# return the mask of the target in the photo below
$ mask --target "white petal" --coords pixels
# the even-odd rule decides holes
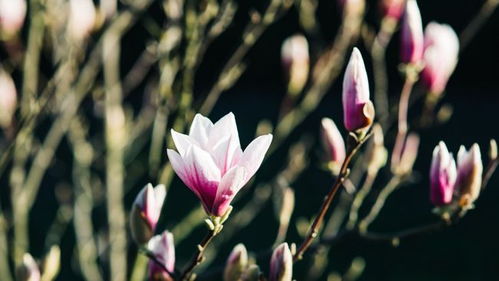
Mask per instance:
[[[208,141],[208,137],[213,126],[213,123],[207,118],[198,113],[198,114],[195,115],[194,119],[190,128],[189,135],[191,138],[195,140],[202,146],[206,145]]]
[[[209,145],[212,146],[219,142],[219,140],[227,136],[231,136],[231,141],[240,146],[239,137],[236,123],[234,114],[231,112],[226,115],[220,119],[214,124],[212,129],[209,134]]]
[[[199,145],[199,143],[195,140],[189,136],[181,133],[176,132],[175,130],[171,129],[171,133],[175,146],[182,157],[184,157],[185,154],[190,145]]]
[[[245,149],[241,159],[237,165],[245,167],[247,172],[246,175],[246,180],[249,180],[256,172],[260,166],[268,149],[269,149],[272,139],[271,133],[266,135],[260,136],[255,139]]]

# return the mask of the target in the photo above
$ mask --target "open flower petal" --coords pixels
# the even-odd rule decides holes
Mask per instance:
[[[247,182],[256,172],[260,166],[268,149],[269,149],[272,139],[272,134],[269,134],[258,137],[249,144],[246,148],[238,165],[245,167],[247,172],[246,177]]]

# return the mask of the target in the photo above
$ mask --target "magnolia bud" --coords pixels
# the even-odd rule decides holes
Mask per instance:
[[[399,155],[395,151],[392,155],[391,163],[392,173],[399,175],[403,175],[407,174],[411,172],[416,159],[419,147],[420,139],[418,135],[414,133],[408,135],[405,141]]]
[[[23,257],[22,262],[17,269],[17,280],[20,281],[40,281],[41,278],[39,266],[33,258],[29,253],[25,253]]]
[[[175,266],[175,250],[174,243],[173,234],[165,230],[161,235],[157,235],[150,239],[147,245],[147,249],[153,254],[156,260],[157,261],[150,260],[149,262],[148,271],[149,280],[156,281],[174,281],[170,274],[174,272]],[[162,266],[158,265],[156,261],[161,262],[160,263],[169,271],[166,271]]]
[[[234,248],[230,254],[225,266],[224,273],[224,281],[236,281],[241,280],[241,278],[248,265],[248,256],[246,248],[243,244],[237,244]]]
[[[405,0],[381,0],[380,2],[382,17],[385,18],[390,18],[398,21],[402,15],[406,2]]]
[[[449,25],[432,22],[426,26],[424,34],[424,67],[421,74],[422,82],[427,89],[429,93],[439,97],[444,90],[450,76],[453,72],[457,64],[459,51],[459,40],[453,29]]]
[[[60,248],[57,246],[52,246],[42,262],[42,281],[48,281],[55,280],[59,272],[60,268],[60,263],[61,255]]]
[[[130,215],[130,225],[133,237],[137,244],[142,244],[147,243],[149,239],[153,236],[160,214],[163,203],[166,196],[166,191],[164,185],[159,185],[153,188],[152,184],[147,184],[136,197]]]
[[[281,49],[281,56],[282,64],[288,80],[288,93],[295,95],[300,93],[304,87],[308,79],[309,69],[309,56],[308,43],[306,39],[303,35],[294,35],[283,42]]]
[[[287,243],[283,243],[277,247],[274,251],[271,258],[270,266],[270,270],[269,281],[291,281],[292,279],[293,261],[293,257]]]
[[[477,144],[473,144],[469,151],[466,151],[465,147],[461,146],[459,151],[457,160],[458,164],[456,187],[459,193],[460,199],[460,205],[464,207],[470,207],[474,201],[478,198],[481,189],[483,168],[480,150],[479,146]]]
[[[0,126],[7,127],[11,124],[13,115],[15,113],[17,102],[17,93],[16,88],[14,82],[11,77],[8,73],[1,69],[0,70]]]
[[[343,84],[343,92],[342,96],[344,116],[344,124],[346,129],[351,132],[363,132],[369,129],[373,122],[375,113],[373,104],[369,98],[369,86],[367,74],[362,56],[360,52],[357,48],[354,48],[345,72]]]
[[[406,64],[417,65],[421,63],[423,55],[424,41],[422,23],[420,12],[416,0],[408,0],[402,21],[401,34],[401,61]]]
[[[328,118],[323,118],[321,122],[321,134],[323,142],[329,157],[329,161],[333,172],[338,172],[346,156],[345,145],[343,138],[337,127],[332,119]]]
[[[74,40],[79,41],[84,39],[89,36],[93,29],[95,25],[96,21],[96,14],[95,7],[92,0],[70,0],[70,7],[68,29],[69,34]]]
[[[27,5],[25,0],[0,0],[0,35],[4,35],[8,37],[15,35],[18,31],[22,28],[26,14]]]
[[[379,124],[375,124],[372,130],[373,134],[368,146],[366,164],[367,162],[367,170],[370,175],[375,173],[386,164],[387,158],[387,150],[384,145],[384,137],[382,129]]]
[[[451,203],[455,186],[456,178],[457,176],[456,165],[451,153],[448,152],[446,145],[441,141],[438,146],[436,146],[433,152],[433,157],[430,172],[430,199],[435,206],[442,206]]]

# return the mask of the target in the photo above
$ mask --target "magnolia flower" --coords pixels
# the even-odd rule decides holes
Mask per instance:
[[[469,151],[466,151],[465,147],[461,146],[458,154],[457,161],[458,165],[456,185],[456,189],[458,189],[460,197],[460,203],[464,206],[469,206],[478,198],[481,188],[483,167],[479,145],[473,144]]]
[[[292,279],[293,261],[293,257],[287,243],[282,243],[274,250],[271,258],[270,265],[270,270],[269,281],[291,281]]]
[[[237,244],[232,251],[229,256],[227,260],[226,265],[224,271],[224,281],[236,281],[241,280],[241,277],[246,269],[248,265],[248,254],[246,249],[243,244]]]
[[[299,94],[307,82],[309,71],[309,51],[307,39],[302,35],[295,35],[286,39],[283,43],[281,49],[281,56],[282,64],[288,80],[288,91],[293,94]]]
[[[432,22],[426,26],[424,36],[424,69],[422,70],[421,77],[423,83],[430,93],[438,96],[443,92],[450,76],[453,72],[457,64],[459,49],[459,40],[453,29],[449,25]]]
[[[178,152],[168,149],[167,153],[173,169],[186,186],[198,196],[206,212],[211,215],[220,217],[224,215],[228,209],[232,200],[237,193],[258,170],[273,139],[271,134],[260,136],[251,142],[243,152],[240,146],[239,137],[234,115],[229,113],[214,124],[207,118],[197,113],[190,128],[189,136],[172,130],[171,133]]]
[[[406,0],[382,0],[380,2],[381,4],[381,8],[382,16],[387,18],[391,18],[395,20],[401,19],[400,18],[404,10],[405,4],[406,4]]]
[[[173,234],[165,230],[161,235],[156,235],[149,241],[147,245],[147,249],[153,254],[157,261],[161,263],[165,268],[164,268],[154,261],[153,260],[149,260],[148,271],[149,280],[156,281],[174,281],[170,273],[173,273],[175,268],[175,252]],[[167,269],[168,271],[164,270]]]
[[[339,168],[342,164],[346,156],[345,145],[343,138],[337,127],[332,119],[328,118],[323,118],[321,122],[321,133],[324,145],[328,153],[329,159],[331,164],[336,167]]]
[[[373,103],[369,100],[369,86],[367,74],[362,56],[360,52],[357,48],[354,48],[345,72],[343,84],[343,96],[342,94],[344,117],[344,125],[348,131],[363,131],[369,128],[373,121],[375,112]]]
[[[0,126],[5,127],[9,126],[11,124],[12,118],[16,108],[17,102],[17,93],[16,88],[14,82],[9,74],[4,71],[5,70],[0,69]]]
[[[445,205],[451,203],[455,186],[457,173],[456,169],[456,165],[451,153],[450,154],[444,142],[440,142],[434,149],[430,172],[430,197],[433,204],[437,206]]]
[[[16,274],[17,272],[17,279],[15,280],[22,281],[39,281],[41,280],[41,276],[39,267],[37,263],[29,253],[25,253],[23,257],[22,262],[17,269]]]
[[[165,185],[158,185],[153,188],[152,184],[147,184],[140,192],[135,199],[132,209],[130,219],[130,223],[133,237],[137,243],[142,244],[147,242],[153,235],[157,224],[166,195]]]
[[[402,20],[401,35],[401,59],[403,63],[410,64],[419,64],[422,60],[423,55],[424,41],[422,23],[421,16],[416,0],[408,0],[406,6],[405,12]]]
[[[75,40],[79,41],[85,38],[90,34],[94,27],[96,19],[96,14],[95,7],[92,0],[70,0],[70,9],[69,16],[68,31],[71,37]]]
[[[0,0],[0,34],[5,34],[8,36],[14,35],[16,33],[21,29],[25,19],[27,6],[25,0]]]

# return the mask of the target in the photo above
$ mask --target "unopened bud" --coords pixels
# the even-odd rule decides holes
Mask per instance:
[[[69,34],[75,41],[80,41],[84,39],[89,36],[93,29],[96,23],[96,12],[95,7],[92,0],[70,0],[70,7],[68,29]]]
[[[274,251],[271,258],[270,266],[270,270],[269,281],[292,281],[293,261],[293,257],[287,243],[283,243],[277,247]]]
[[[44,259],[42,265],[42,269],[43,275],[42,273],[41,281],[50,281],[55,280],[59,272],[60,268],[60,261],[61,257],[60,248],[57,246],[52,246],[47,254]]]
[[[4,36],[8,38],[9,37],[14,35],[19,32],[23,25],[25,19],[27,7],[26,0],[0,0],[0,37]]]
[[[237,244],[234,248],[230,254],[225,266],[224,273],[224,281],[238,281],[240,280],[248,265],[248,256],[246,248],[243,244]]]
[[[364,133],[370,128],[373,122],[375,115],[374,105],[370,100],[369,84],[366,69],[360,51],[356,48],[354,48],[345,72],[343,83],[342,96],[344,119],[344,124],[346,129],[351,132]]]
[[[489,158],[491,161],[497,159],[498,155],[498,150],[497,143],[495,139],[491,139],[489,145]]]
[[[0,69],[0,126],[4,127],[8,127],[12,122],[12,118],[15,112],[17,103],[17,93],[16,88],[14,82],[9,74],[2,69]]]
[[[154,234],[157,222],[158,222],[163,203],[166,196],[166,191],[164,185],[159,185],[153,188],[152,184],[147,184],[136,197],[130,215],[130,225],[133,237],[137,244],[146,244]]]
[[[157,235],[151,238],[147,245],[147,249],[154,255],[156,261],[150,260],[149,263],[149,270],[148,272],[149,280],[156,281],[174,281],[170,274],[174,271],[175,265],[175,250],[173,236],[171,232],[165,231],[161,235]],[[163,266],[158,265],[157,262],[161,263]],[[168,271],[164,271],[166,267]]]
[[[38,265],[31,255],[29,253],[25,253],[23,257],[22,262],[17,269],[16,274],[17,272],[17,279],[15,280],[22,281],[40,281],[41,279],[40,270]]]
[[[243,281],[258,281],[262,279],[260,277],[262,273],[258,265],[254,264],[250,265],[243,275],[241,279]]]
[[[471,207],[473,202],[478,198],[481,189],[483,168],[483,167],[479,145],[474,143],[468,152],[462,145],[458,153],[458,172],[456,183],[456,187],[459,193],[460,198],[459,202],[462,207]]]
[[[457,174],[456,165],[451,153],[447,149],[445,143],[441,142],[434,148],[430,172],[430,199],[435,206],[440,206],[448,204],[452,202],[455,186]]]
[[[321,122],[321,135],[324,146],[328,154],[329,165],[334,173],[338,173],[343,162],[346,156],[346,152],[345,145],[343,138],[337,127],[332,119],[328,118],[323,118]]]
[[[417,65],[421,63],[423,55],[424,41],[422,23],[420,12],[417,4],[416,0],[408,0],[402,21],[401,34],[401,61],[406,64]]]
[[[282,64],[288,80],[288,92],[293,95],[296,95],[300,93],[304,87],[308,79],[309,69],[309,56],[308,43],[306,39],[303,35],[294,35],[284,41],[281,50],[281,56]]]

